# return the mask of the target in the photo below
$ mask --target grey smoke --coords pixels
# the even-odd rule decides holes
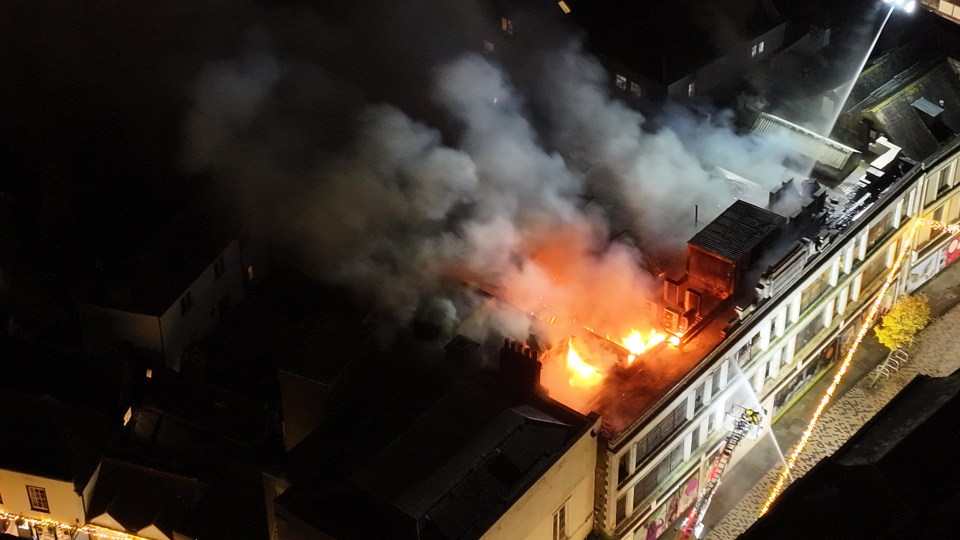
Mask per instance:
[[[325,151],[303,141],[285,145],[283,151],[268,143],[275,135],[284,141],[297,133],[284,130],[283,86],[302,69],[259,51],[238,62],[216,63],[204,70],[194,84],[194,104],[186,127],[185,162],[192,168],[257,178],[256,184],[275,183],[285,186],[274,213],[281,235],[308,269],[323,279],[353,288],[402,324],[426,313],[450,330],[468,314],[462,299],[467,286],[480,287],[503,297],[519,309],[495,310],[488,323],[498,331],[520,338],[531,329],[524,313],[541,309],[600,322],[635,306],[651,289],[653,281],[641,268],[642,254],[630,245],[609,243],[613,213],[628,215],[627,226],[649,246],[680,247],[691,231],[678,225],[678,216],[691,212],[694,204],[713,204],[720,208],[733,200],[728,187],[710,177],[715,165],[746,171],[762,183],[784,156],[775,146],[735,132],[731,119],[723,113],[706,118],[675,110],[650,129],[650,120],[612,97],[599,64],[575,46],[544,55],[539,90],[521,95],[504,69],[485,57],[470,53],[436,67],[426,95],[447,121],[444,132],[386,103],[363,106],[340,147]],[[609,198],[616,212],[583,205],[585,193]],[[609,310],[592,299],[595,294],[611,297]],[[289,159],[290,147],[310,150],[304,155]],[[532,121],[533,110],[545,116],[544,121]],[[322,79],[323,68],[310,66]]]

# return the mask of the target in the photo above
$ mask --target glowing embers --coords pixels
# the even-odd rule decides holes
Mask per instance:
[[[584,361],[581,355],[574,347],[574,338],[571,337],[568,341],[566,347],[566,364],[570,373],[569,384],[575,387],[588,387],[593,386],[601,382],[604,376],[596,367]]]

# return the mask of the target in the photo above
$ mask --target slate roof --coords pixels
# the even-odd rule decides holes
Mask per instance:
[[[174,529],[190,516],[203,495],[205,488],[204,483],[194,478],[160,471],[107,458],[102,463],[87,511],[87,520],[93,520],[106,513],[129,531],[140,531],[153,525],[172,538]]]
[[[938,378],[919,375],[853,437],[832,456],[822,461],[785,491],[771,511],[741,536],[741,540],[776,538],[783,540],[814,538],[823,539],[874,538],[951,538],[960,524],[960,465],[955,458],[960,444],[960,369],[949,376]]]
[[[716,254],[735,262],[742,261],[761,243],[773,234],[786,222],[785,218],[774,213],[741,200],[737,200],[714,220],[698,232],[689,240],[688,244]]]
[[[947,58],[925,58],[899,73],[848,110],[848,114],[865,116],[872,119],[879,130],[885,132],[890,140],[903,148],[904,155],[916,160],[922,160],[937,150],[945,140],[960,132],[960,79]],[[940,122],[932,128],[925,123],[924,114],[915,104],[925,102],[939,109],[940,100],[944,101],[943,112],[939,116]]]
[[[541,403],[510,405],[489,389],[470,383],[458,383],[337,488],[325,490],[310,482],[296,482],[277,499],[277,503],[320,530],[335,537],[347,536],[436,539],[477,537],[502,515],[592,422],[588,419],[565,408]]]

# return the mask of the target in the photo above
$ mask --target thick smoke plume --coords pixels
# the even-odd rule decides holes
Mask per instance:
[[[570,326],[589,325],[601,333],[620,333],[640,324],[643,301],[656,293],[648,251],[676,251],[693,232],[693,205],[701,204],[701,216],[718,213],[734,198],[728,187],[711,173],[719,165],[761,183],[778,184],[783,152],[774,144],[736,133],[730,115],[716,110],[707,115],[676,106],[648,119],[611,95],[604,70],[574,43],[564,49],[528,53],[521,78],[490,57],[465,51],[435,64],[422,84],[426,113],[380,98],[364,104],[348,81],[319,63],[285,61],[264,46],[237,59],[210,63],[193,83],[193,106],[187,120],[183,160],[193,170],[211,170],[253,191],[252,203],[270,206],[281,237],[308,269],[323,279],[349,287],[368,298],[400,325],[425,316],[452,332],[476,305],[462,300],[478,288],[499,297],[502,308],[489,313],[489,330],[522,339],[532,333],[553,344],[570,335]],[[610,239],[624,230],[640,241],[638,246]],[[310,121],[338,126],[333,138],[329,129],[311,130]]]

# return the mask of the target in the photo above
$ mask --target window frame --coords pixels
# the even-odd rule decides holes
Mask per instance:
[[[565,540],[568,538],[566,530],[567,513],[566,508],[569,498],[553,513],[553,540]]]
[[[27,485],[26,488],[29,502],[31,510],[47,513],[50,513],[50,509],[49,500],[46,494],[46,490],[43,487]],[[39,502],[42,502],[44,507],[40,507]]]

